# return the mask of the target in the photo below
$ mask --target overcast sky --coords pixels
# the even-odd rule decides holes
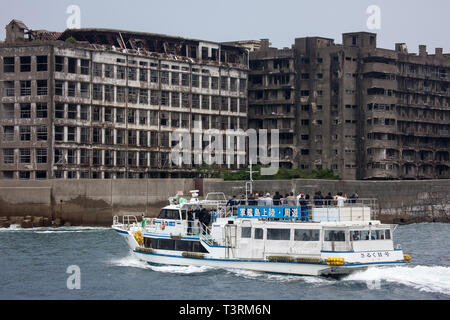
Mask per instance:
[[[32,30],[44,29],[61,32],[67,28],[67,21],[70,15],[66,13],[68,6],[77,5],[81,12],[81,28],[107,28],[158,33],[219,42],[226,41],[269,38],[274,47],[291,47],[296,37],[319,36],[335,39],[335,43],[342,43],[341,34],[346,32],[365,31],[378,33],[378,48],[394,49],[395,42],[405,42],[408,46],[409,52],[417,52],[419,43],[427,45],[428,53],[434,53],[434,48],[443,47],[445,52],[450,52],[450,38],[448,34],[450,27],[450,0],[444,0],[335,0],[331,1],[319,0],[312,1],[292,0],[148,0],[68,0],[13,0],[0,10],[0,22],[4,27],[13,18],[21,20]],[[375,12],[367,13],[367,8],[373,4],[380,9],[380,29],[370,29],[367,25],[368,18],[376,28]],[[0,30],[0,39],[6,38],[3,26]]]

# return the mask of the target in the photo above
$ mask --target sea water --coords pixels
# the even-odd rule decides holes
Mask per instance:
[[[210,300],[225,299],[254,300],[281,299],[286,300],[313,299],[332,300],[343,299],[421,299],[448,300],[450,296],[450,224],[434,223],[420,223],[398,227],[394,233],[395,245],[400,244],[405,252],[412,257],[411,263],[401,266],[371,268],[337,279],[309,276],[284,275],[232,269],[190,266],[151,265],[136,259],[132,254],[120,235],[110,228],[94,227],[74,227],[22,229],[16,226],[0,230],[0,299],[36,299],[40,300],[55,299],[157,299],[169,300],[178,299],[203,299]]]

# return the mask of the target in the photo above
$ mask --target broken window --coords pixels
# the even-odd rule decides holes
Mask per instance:
[[[90,106],[88,105],[81,105],[80,110],[80,119],[83,120],[89,120],[90,108]]]
[[[202,102],[201,109],[204,109],[209,110],[210,106],[210,96],[206,95],[202,95]]]
[[[13,141],[14,139],[14,126],[3,126],[3,141]]]
[[[56,104],[55,105],[55,118],[62,118],[60,119],[64,118],[64,104],[58,103]]]
[[[211,77],[207,76],[204,76],[203,74],[202,79],[202,88],[207,89],[209,89],[210,85],[209,87],[209,78]]]
[[[150,82],[154,83],[158,83],[158,71],[156,70],[150,70]]]
[[[64,141],[64,127],[62,126],[55,126],[55,141]]]
[[[101,107],[93,107],[92,110],[92,121],[101,121],[99,122],[103,121],[101,119]]]
[[[160,105],[159,104],[159,91],[152,90],[151,92],[150,90],[150,104],[154,106]]]
[[[116,134],[116,144],[125,144],[125,130],[123,129],[117,129]]]
[[[135,123],[135,110],[133,109],[128,109],[127,112],[127,122],[133,124]]]
[[[169,106],[169,92],[167,91],[161,91],[161,105],[164,106]]]
[[[121,103],[125,102],[125,87],[119,86],[117,88],[117,98],[116,96],[117,102],[121,102]]]
[[[129,67],[128,70],[128,80],[130,80],[135,81],[137,78],[137,69],[133,67]]]
[[[100,84],[93,84],[93,99],[96,100],[103,100],[103,86]]]
[[[25,57],[20,57],[20,72],[30,72],[31,70],[31,56],[23,56]]]
[[[228,77],[222,77],[220,78],[221,82],[221,90],[228,90]]]
[[[179,77],[180,77],[178,72],[172,72],[171,75],[171,84],[174,85],[179,85]]]
[[[30,164],[31,162],[31,150],[29,149],[20,149],[20,163],[26,164]]]
[[[138,89],[133,87],[129,87],[128,90],[128,102],[131,103],[135,104],[137,103],[138,93]]]
[[[230,78],[230,91],[235,92],[237,91],[237,79],[235,78]]]
[[[218,85],[219,79],[218,77],[211,77],[211,89],[216,90],[218,89]]]
[[[218,96],[212,96],[211,99],[211,109],[214,110],[219,110],[220,108],[220,97]]]
[[[182,107],[185,108],[189,108],[190,106],[190,102],[189,93],[182,93]]]
[[[103,142],[110,145],[114,143],[114,139],[113,130],[114,129],[106,128],[104,130],[105,141]],[[105,156],[106,158],[106,155]]]
[[[48,114],[47,103],[36,103],[36,117],[39,118],[47,118]]]
[[[55,71],[58,72],[64,72],[64,57],[62,56],[55,56]]]
[[[139,71],[139,80],[143,82],[147,82],[148,78],[148,70],[146,69],[140,68]]]
[[[76,93],[76,83],[71,81],[69,81],[68,84],[68,88],[67,95],[71,97],[75,97]]]
[[[68,73],[76,73],[77,65],[77,59],[75,58],[68,58]]]
[[[25,119],[27,119],[31,118],[31,104],[29,103],[25,103],[27,104],[20,104],[20,118]]]
[[[31,141],[31,127],[29,126],[20,126],[19,128],[20,140],[23,141]]]
[[[229,101],[228,97],[221,97],[221,111],[229,111]]]
[[[90,143],[90,127],[81,127],[80,130],[80,142],[83,143]]]
[[[90,64],[89,60],[83,59],[81,59],[80,62],[80,73],[84,75],[89,75],[89,66]]]
[[[105,64],[105,78],[114,78],[114,65],[110,64]]]
[[[128,130],[128,145],[132,145],[135,146],[137,143],[137,131],[133,130]]]
[[[139,104],[142,104],[147,105],[148,103],[148,90],[146,89],[140,89],[139,92]]]
[[[114,86],[112,85],[105,85],[105,101],[110,102],[114,102]]]
[[[181,85],[184,86],[189,86],[189,74],[185,73],[182,73],[181,76]]]
[[[178,128],[180,124],[180,114],[175,112],[171,113],[171,127],[176,128]]]
[[[169,84],[169,72],[167,71],[161,71],[161,84]]]
[[[124,115],[125,109],[121,108],[116,108],[116,122],[119,123],[124,123]]]
[[[176,107],[179,108],[180,106],[180,93],[178,92],[172,92],[171,95],[171,105],[172,107]]]
[[[247,80],[242,78],[239,81],[239,91],[242,93],[246,91],[246,84]]]
[[[147,146],[148,141],[147,132],[148,131],[139,131],[139,145],[142,146]]]
[[[25,81],[20,81],[20,95],[23,96],[30,96],[31,94],[31,81],[27,80]]]
[[[80,85],[80,94],[82,98],[88,98],[90,97],[89,84],[90,83],[86,83],[82,82]]]
[[[15,85],[14,81],[4,81],[4,95],[7,97],[14,97],[15,95]]]
[[[92,131],[92,142],[95,143],[102,143],[102,129],[100,128],[93,128]]]
[[[38,80],[36,81],[37,85],[37,95],[47,95],[48,93],[48,89],[47,80]]]
[[[13,57],[4,57],[3,60],[3,67],[4,73],[14,73],[15,71],[15,58]]]
[[[124,80],[125,78],[125,67],[123,66],[117,66],[117,75],[116,73],[117,79],[121,79]]]
[[[158,124],[158,111],[155,111],[151,110],[150,113],[150,125],[153,126],[157,126]]]
[[[192,94],[192,108],[200,108],[200,98],[199,94]]]
[[[194,87],[198,88],[199,86],[199,75],[197,75],[193,74],[192,77],[192,87]]]
[[[14,149],[3,149],[3,163],[6,164],[13,164],[14,162]]]
[[[139,123],[140,125],[144,125],[147,124],[147,111],[142,109],[140,109],[139,112]]]
[[[77,117],[77,105],[73,104],[69,104],[68,107],[68,119],[76,119]]]
[[[67,141],[74,141],[75,143],[76,139],[76,127],[68,127]]]

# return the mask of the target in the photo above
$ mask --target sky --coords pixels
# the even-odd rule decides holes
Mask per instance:
[[[6,26],[13,18],[23,21],[31,30],[43,29],[63,32],[68,26],[71,14],[66,11],[71,4],[80,8],[80,28],[106,28],[157,33],[218,42],[240,40],[256,40],[268,38],[275,48],[291,47],[297,37],[318,36],[335,39],[335,43],[342,43],[342,33],[364,31],[377,33],[377,48],[394,49],[396,43],[401,42],[407,44],[409,52],[418,52],[418,46],[422,44],[427,46],[428,53],[433,53],[436,47],[443,48],[445,53],[450,53],[450,38],[448,34],[450,27],[450,0],[444,0],[319,0],[313,1],[293,0],[162,0],[107,0],[13,0],[0,10],[0,25]],[[0,39],[5,39],[5,29],[0,26]],[[376,5],[376,11],[366,11]]]

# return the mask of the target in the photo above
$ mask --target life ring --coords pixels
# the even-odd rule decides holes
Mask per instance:
[[[160,225],[161,230],[164,230],[165,228],[165,223],[163,220]]]
[[[134,237],[138,244],[141,245],[144,243],[143,236],[142,238],[142,233],[139,231],[138,231],[134,233]]]

